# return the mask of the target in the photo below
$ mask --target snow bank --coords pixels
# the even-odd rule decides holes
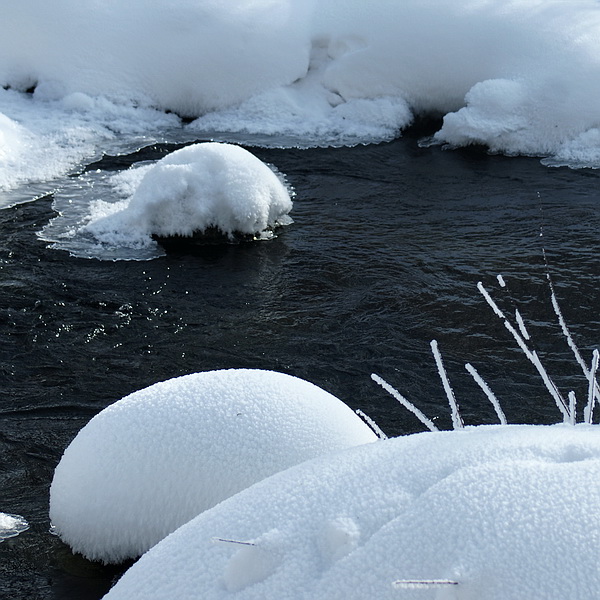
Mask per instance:
[[[92,219],[82,230],[94,236],[100,243],[112,246],[136,247],[153,244],[152,235],[163,237],[178,236],[190,236],[216,228],[231,239],[236,233],[265,239],[271,237],[274,228],[292,223],[288,214],[292,207],[290,195],[281,178],[269,167],[249,152],[238,146],[215,143],[202,143],[185,147],[168,155],[154,164],[124,172],[114,177],[115,191],[126,199],[118,203],[99,202],[94,205]]]
[[[244,134],[249,142],[262,133],[273,137],[270,143],[306,145],[352,144],[393,138],[418,115],[429,112],[446,118],[433,141],[450,145],[485,144],[495,151],[548,156],[551,164],[600,167],[600,60],[600,4],[595,0],[509,0],[502,2],[474,0],[373,0],[366,5],[363,0],[232,0],[224,4],[215,0],[174,0],[167,6],[158,0],[133,0],[128,3],[62,0],[49,4],[40,0],[27,0],[4,7],[0,28],[0,85],[12,90],[0,90],[0,155],[0,186],[7,190],[28,179],[50,178],[65,172],[103,146],[113,130],[109,114],[117,105],[133,111],[130,121],[151,136],[162,128],[146,111],[152,108],[200,118],[179,133],[207,136]],[[34,90],[33,96],[19,103],[13,91]],[[129,127],[115,128],[128,137]],[[44,156],[49,141],[53,151]]]
[[[29,524],[22,516],[18,515],[4,513],[0,512],[0,543],[6,539],[14,537],[29,529]]]
[[[585,600],[595,597],[600,581],[597,559],[600,525],[594,516],[600,508],[600,438],[598,426],[472,426],[460,431],[417,434],[341,451],[292,467],[246,489],[184,525],[141,558],[106,596],[107,600],[167,600],[173,598],[203,598],[347,600],[415,598],[470,600],[545,600],[552,597]]]
[[[56,469],[50,492],[50,517],[58,535],[76,551],[92,559],[114,562],[138,556],[185,522],[224,499],[268,476],[303,461],[335,450],[374,441],[377,437],[346,405],[330,394],[310,383],[285,374],[256,370],[226,370],[194,374],[166,381],[134,393],[103,410],[84,427],[66,450]]]
[[[99,158],[102,151],[118,153],[135,149],[162,139],[174,127],[179,127],[179,121],[175,116],[154,110],[135,107],[130,104],[117,104],[102,98],[93,98],[81,93],[76,93],[57,101],[39,101],[27,95],[0,88],[0,193],[12,190],[23,184],[50,181],[74,170],[84,162]],[[0,207],[9,205],[13,196],[6,194],[4,198],[0,195]],[[52,191],[52,183],[45,186],[45,192]]]
[[[114,0],[99,3],[94,0],[56,0],[51,5],[41,0],[26,0],[4,7],[0,36],[0,83],[20,90],[36,85],[35,94],[38,98],[55,100],[78,92],[95,97],[104,96],[114,100],[155,106],[187,115],[195,115],[241,101],[264,89],[290,83],[305,73],[309,51],[309,21],[313,0],[230,0],[225,4],[216,0],[176,0],[165,5],[161,0],[134,0],[125,4]]]

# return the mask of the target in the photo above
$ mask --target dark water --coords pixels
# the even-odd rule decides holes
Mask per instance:
[[[54,469],[66,445],[96,412],[127,394],[161,380],[196,371],[235,367],[273,369],[308,379],[370,415],[390,436],[422,430],[418,422],[369,378],[376,371],[403,392],[443,429],[452,426],[448,408],[428,344],[437,338],[466,423],[495,422],[495,413],[464,370],[464,362],[472,362],[496,392],[511,422],[551,423],[560,420],[557,408],[507,332],[476,291],[480,279],[508,311],[519,305],[542,359],[565,393],[574,387],[582,405],[587,387],[560,333],[550,305],[541,250],[540,225],[559,299],[574,337],[587,359],[600,338],[599,293],[600,172],[545,168],[535,159],[491,156],[479,149],[455,151],[418,147],[416,133],[389,144],[348,149],[254,150],[255,154],[286,173],[297,194],[292,215],[295,222],[273,241],[202,249],[193,254],[173,254],[148,262],[104,262],[71,257],[65,252],[47,248],[35,235],[54,216],[51,196],[0,212],[0,511],[25,515],[32,529],[0,545],[0,599],[100,599],[118,572],[77,558],[48,532],[48,490]],[[156,146],[127,159],[104,160],[93,168],[120,168],[134,160],[158,158],[171,148]],[[508,283],[502,291],[495,278],[500,272]]]

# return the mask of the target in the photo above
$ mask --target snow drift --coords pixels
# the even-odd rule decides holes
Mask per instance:
[[[157,0],[128,3],[58,0],[50,5],[40,0],[26,0],[5,6],[0,27],[0,87],[0,125],[0,184],[3,189],[64,173],[94,153],[117,131],[128,136],[133,128],[152,139],[164,130],[155,109],[198,118],[190,125],[170,134],[172,141],[190,136],[245,135],[248,142],[260,134],[272,135],[272,145],[353,144],[394,138],[417,116],[428,112],[445,118],[433,141],[448,145],[485,144],[493,151],[546,156],[552,164],[600,167],[600,60],[600,4],[595,0],[510,0],[502,2],[487,0],[374,0],[367,5],[361,0],[309,0],[233,0],[225,4],[210,0],[175,0],[166,7]],[[112,127],[109,112],[133,111],[129,126]],[[59,155],[44,158],[41,150],[51,144]]]
[[[600,510],[600,438],[596,425],[494,426],[470,427],[460,431],[417,434],[353,448],[312,460],[277,474],[237,494],[180,528],[141,558],[106,596],[107,600],[167,600],[172,598],[213,600],[229,598],[262,600],[268,598],[331,600],[419,598],[467,600],[544,600],[551,598],[587,599],[594,597],[600,583],[597,557],[600,529],[597,519],[589,518]]]
[[[50,492],[50,517],[57,534],[76,551],[92,559],[115,562],[140,555],[172,531],[206,509],[269,475],[325,453],[377,440],[375,434],[344,403],[315,385],[288,375],[266,371],[241,369],[198,373],[166,381],[134,393],[103,410],[84,427],[66,450],[56,469]]]

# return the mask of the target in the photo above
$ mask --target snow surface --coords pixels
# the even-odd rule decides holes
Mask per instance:
[[[313,384],[288,375],[268,371],[240,369],[198,373],[169,380],[134,393],[103,410],[86,425],[68,447],[56,469],[50,492],[50,517],[57,534],[76,551],[91,559],[114,562],[138,556],[178,527],[208,508],[269,475],[325,453],[377,440],[370,428],[341,401]]]
[[[6,539],[14,537],[29,529],[29,524],[22,516],[0,512],[0,543]]]
[[[93,235],[99,242],[108,246],[143,247],[156,244],[150,236],[190,236],[214,227],[231,238],[236,234],[243,234],[265,239],[273,236],[272,229],[292,223],[288,214],[292,207],[290,195],[281,178],[269,167],[249,152],[238,146],[219,143],[202,143],[188,146],[173,152],[155,163],[126,171],[113,176],[116,195],[125,199],[116,203],[96,202],[92,209],[91,220],[82,230]]]
[[[468,600],[547,600],[552,597],[585,600],[596,597],[600,584],[598,564],[600,525],[596,516],[600,508],[600,431],[596,425],[516,426],[478,426],[450,432],[430,432],[387,440],[329,454],[278,473],[233,496],[183,526],[145,554],[105,597],[109,600],[265,599],[346,600],[417,598]]]
[[[7,194],[3,199],[1,193],[32,182],[49,182],[71,171],[84,162],[100,157],[100,149],[117,153],[150,144],[163,138],[161,131],[179,126],[177,117],[154,110],[111,102],[102,97],[94,98],[78,92],[57,101],[40,101],[33,97],[10,90],[0,89],[0,207],[10,205],[12,196]],[[52,191],[53,184],[48,184],[39,191],[44,192]],[[5,22],[1,20],[0,29]]]
[[[367,4],[362,0],[228,0],[173,0],[166,6],[159,0],[106,1],[84,0],[25,0],[4,5],[0,29],[0,142],[0,192],[28,182],[48,180],[68,172],[110,146],[116,134],[122,141],[132,136],[180,138],[246,135],[246,141],[272,136],[271,145],[352,144],[393,138],[419,114],[430,113],[445,117],[432,142],[453,145],[483,143],[494,151],[546,156],[548,164],[600,167],[600,5],[596,0],[373,0]],[[200,118],[185,128],[171,112]],[[177,124],[179,131],[164,132]]]

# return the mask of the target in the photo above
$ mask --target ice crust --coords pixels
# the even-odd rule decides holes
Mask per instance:
[[[151,139],[179,120],[167,111],[198,118],[190,125],[169,134],[171,139],[222,135],[267,143],[308,145],[349,144],[392,139],[417,116],[426,113],[445,117],[432,141],[448,145],[483,144],[495,152],[547,156],[547,163],[600,167],[600,30],[600,3],[596,0],[402,0],[343,0],[234,0],[224,3],[213,0],[174,0],[167,6],[158,0],[133,0],[124,5],[113,0],[100,3],[90,0],[25,0],[4,6],[0,32],[0,91],[0,190],[9,190],[25,182],[51,179],[70,170],[109,146],[112,138],[142,135]]]
[[[21,533],[29,528],[29,524],[22,516],[0,512],[0,543],[5,540],[17,536]]]
[[[229,498],[177,530],[142,557],[105,597],[109,600],[225,599],[346,600],[417,598],[468,600],[547,600],[552,597],[585,600],[595,597],[600,584],[597,552],[600,541],[600,525],[594,516],[600,508],[600,433],[597,426],[498,426],[471,427],[451,432],[431,432],[386,440],[329,454],[278,473]],[[396,590],[394,581],[455,581],[457,585],[406,585]],[[234,540],[245,544],[215,542],[215,538]]]
[[[267,476],[319,455],[377,439],[371,429],[341,401],[313,384],[285,374],[268,371],[239,369],[198,373],[169,380],[134,393],[108,407],[92,419],[69,445],[56,469],[50,492],[50,517],[58,535],[76,551],[91,559],[114,563],[140,555],[171,532],[201,512]]]
[[[268,166],[248,151],[236,145],[217,143],[202,143],[188,146],[174,152],[155,163],[120,173],[113,178],[116,195],[126,197],[118,203],[96,202],[91,220],[82,230],[93,235],[101,243],[113,247],[142,247],[154,244],[151,236],[189,236],[215,228],[230,238],[237,234],[266,238],[271,237],[273,228],[291,223],[288,214],[292,207],[291,195],[280,177]]]

